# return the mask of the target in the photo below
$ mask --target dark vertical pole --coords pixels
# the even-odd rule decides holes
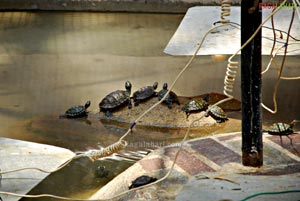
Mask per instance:
[[[262,166],[263,162],[262,126],[261,108],[260,103],[261,105],[261,30],[256,36],[241,52],[241,84],[242,106],[242,160],[243,165],[257,167]],[[241,44],[244,44],[252,35],[261,23],[262,21],[262,14],[259,8],[259,4],[262,0],[241,0]]]

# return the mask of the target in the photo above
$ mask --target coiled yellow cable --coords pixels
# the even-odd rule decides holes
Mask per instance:
[[[230,11],[231,11],[230,7],[231,5],[231,1],[229,0],[222,0],[221,3],[221,15],[220,19],[221,18],[220,22],[223,24],[231,22],[229,21],[231,20],[226,19],[226,17],[230,16]]]

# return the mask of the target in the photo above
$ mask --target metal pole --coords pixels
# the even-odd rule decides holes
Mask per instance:
[[[256,36],[241,52],[241,85],[242,107],[242,164],[248,166],[258,167],[263,165],[263,154],[262,131],[261,100],[261,30]],[[241,44],[243,44],[250,38],[262,21],[262,14],[259,8],[259,4],[262,0],[241,0]]]

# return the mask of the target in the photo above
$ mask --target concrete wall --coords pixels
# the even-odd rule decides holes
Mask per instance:
[[[72,11],[103,11],[122,12],[148,12],[173,13],[185,13],[187,9],[194,6],[205,5],[220,5],[221,0],[13,0],[0,0],[0,10],[49,10]],[[232,5],[239,5],[240,1],[238,0],[231,0]]]

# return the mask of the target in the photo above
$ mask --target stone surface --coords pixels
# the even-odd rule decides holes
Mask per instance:
[[[176,164],[189,174],[191,175],[195,175],[200,173],[201,172],[209,172],[214,171],[213,169],[204,163],[198,158],[187,151],[183,149],[184,150],[181,150],[177,158],[176,163]],[[176,154],[178,150],[178,148],[171,147],[167,147],[165,150],[165,151],[164,155],[168,156],[173,162]]]
[[[299,132],[288,136],[292,139],[292,145],[289,138],[285,136],[282,136],[282,142],[281,144],[280,136],[269,136],[268,139],[272,140],[272,141],[288,150],[294,154],[298,156],[300,156],[300,133]]]
[[[144,169],[144,170],[149,172],[152,171],[163,169],[165,168],[163,160],[159,158],[150,158],[152,159],[143,160],[139,161],[139,162]]]
[[[7,171],[22,168],[34,167],[49,171],[54,170],[76,154],[66,149],[61,148],[52,146],[29,142],[4,138],[0,137],[0,167],[1,171]],[[26,194],[28,192],[39,183],[47,176],[50,174],[45,173],[35,170],[26,170],[2,175],[2,179],[0,181],[0,191],[4,191],[22,194]],[[1,195],[2,199],[6,201],[12,201],[20,199],[17,197]]]
[[[120,197],[121,200],[168,200],[189,200],[193,201],[204,200],[239,200],[252,194],[267,191],[278,191],[299,189],[300,158],[283,148],[278,148],[277,144],[265,139],[264,144],[268,151],[264,151],[264,156],[268,162],[259,168],[243,166],[241,163],[241,150],[238,150],[236,145],[240,145],[241,137],[241,133],[231,133],[212,136],[195,139],[185,142],[177,160],[171,175],[164,180],[154,185]],[[104,194],[112,196],[125,191],[129,181],[138,176],[145,175],[156,176],[154,177],[161,178],[167,174],[178,149],[178,143],[173,146],[168,146],[154,151],[113,180],[106,186],[98,191],[92,198],[103,198]],[[289,194],[276,196],[264,196],[262,200],[295,200],[297,194]]]
[[[197,150],[198,153],[203,155],[219,165],[223,165],[230,162],[241,162],[241,156],[235,152],[225,147],[221,144],[212,139],[207,139],[196,141],[194,141],[190,143],[192,148],[196,150]]]
[[[190,200],[191,201],[202,201],[231,200],[240,200],[256,193],[267,192],[272,192],[288,190],[294,190],[300,188],[300,180],[299,173],[294,175],[286,176],[278,176],[274,177],[270,176],[249,176],[236,174],[232,174],[223,176],[224,180],[218,178],[218,173],[209,173],[205,175],[211,178],[211,179],[206,178],[202,179],[196,177],[192,179],[185,185],[183,189],[176,198],[176,201]],[[285,200],[299,200],[299,193],[286,193],[288,194],[266,195],[260,196],[250,200],[260,200],[269,201],[274,200],[278,201]]]

